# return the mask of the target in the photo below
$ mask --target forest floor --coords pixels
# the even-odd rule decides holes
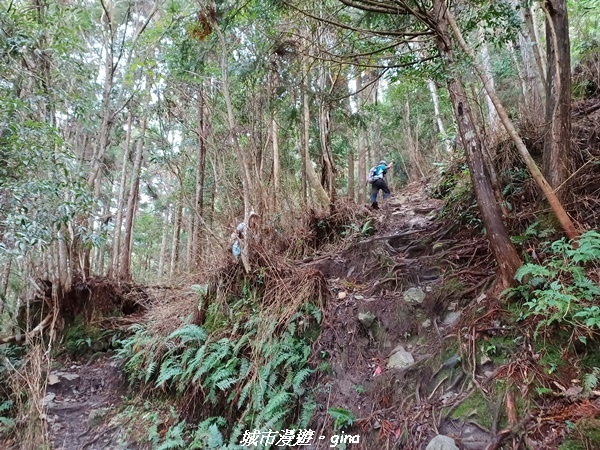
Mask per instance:
[[[397,448],[404,441],[403,449],[422,449],[433,440],[439,449],[452,449],[447,437],[462,449],[477,450],[514,447],[521,436],[520,432],[531,418],[520,396],[519,364],[506,357],[513,349],[501,317],[503,313],[496,300],[487,298],[485,293],[494,280],[493,260],[484,237],[465,229],[458,232],[438,218],[443,202],[430,197],[428,183],[417,182],[398,190],[379,210],[368,212],[376,232],[337,249],[318,254],[297,263],[321,270],[327,280],[330,296],[326,304],[320,336],[313,344],[312,366],[317,368],[313,386],[318,407],[310,424],[317,436],[328,436],[306,448],[330,448],[330,437],[342,431],[332,411],[353,424],[345,433],[360,437],[360,444],[350,444],[344,448],[357,449]],[[50,373],[46,399],[49,440],[54,450],[150,449],[140,438],[148,430],[135,430],[135,411],[127,408],[127,393],[117,363],[107,354],[89,362],[57,361],[55,370]],[[542,427],[527,437],[527,449],[552,449],[565,435],[564,421],[556,426]],[[581,406],[588,416],[600,411],[598,398]],[[518,375],[500,377],[508,369]],[[506,352],[495,351],[505,346]]]

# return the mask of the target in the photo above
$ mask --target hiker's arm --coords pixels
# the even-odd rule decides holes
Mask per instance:
[[[394,162],[394,160],[391,160],[389,164],[386,166],[386,170],[388,170],[393,166]]]

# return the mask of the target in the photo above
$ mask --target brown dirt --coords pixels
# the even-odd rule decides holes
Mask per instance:
[[[430,214],[439,211],[443,202],[429,198],[426,183],[413,183],[392,196],[386,206],[372,214],[372,219],[378,223],[378,234],[355,244],[341,252],[307,263],[320,269],[326,274],[332,297],[327,306],[321,336],[314,346],[314,366],[321,368],[316,384],[318,403],[327,407],[316,412],[311,428],[326,434],[334,434],[334,421],[326,410],[333,408],[344,408],[355,417],[355,425],[349,433],[361,434],[361,444],[351,446],[357,449],[382,449],[403,443],[405,449],[418,448],[435,434],[439,414],[439,398],[431,394],[438,381],[442,342],[453,327],[443,322],[459,307],[460,297],[442,289],[442,281],[453,271],[466,288],[479,286],[480,291],[484,286],[481,281],[487,279],[487,246],[472,238],[465,242],[446,235]],[[413,355],[415,363],[406,369],[387,369],[388,359],[398,344]],[[402,295],[408,288],[420,288],[426,295],[422,304],[407,304]],[[481,262],[485,265],[483,273],[461,274],[461,266]],[[465,430],[465,438],[480,442],[490,441],[479,431]],[[370,327],[359,320],[359,315],[370,313],[375,319]],[[313,448],[325,448],[330,443],[328,435],[325,444],[318,444]],[[472,295],[479,295],[479,290],[473,289]]]
[[[115,363],[107,355],[103,355],[92,363],[84,364],[67,360],[62,363],[62,368],[50,373],[46,399],[47,405],[46,418],[49,437],[53,450],[96,450],[121,448],[121,428],[109,420],[114,416],[121,401],[122,385],[121,375]]]

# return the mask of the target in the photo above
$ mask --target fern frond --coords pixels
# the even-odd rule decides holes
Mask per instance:
[[[196,341],[201,343],[205,341],[207,337],[207,335],[203,328],[195,324],[188,324],[179,328],[174,331],[169,335],[168,339],[180,338],[182,343],[186,343],[192,341]]]
[[[309,368],[304,368],[297,372],[294,378],[292,383],[293,389],[295,393],[300,393],[301,385],[306,379],[309,375],[313,373],[313,372],[314,371]]]

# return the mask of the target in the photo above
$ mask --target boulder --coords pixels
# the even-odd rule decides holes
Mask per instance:
[[[406,351],[402,346],[398,346],[389,357],[387,367],[393,369],[400,369],[408,367],[414,364],[414,358],[411,353]]]
[[[405,301],[410,304],[422,304],[424,300],[426,295],[424,291],[420,288],[411,288],[404,292],[403,297]]]
[[[430,441],[425,450],[459,450],[455,443],[453,439],[447,436],[443,435],[437,435]]]

